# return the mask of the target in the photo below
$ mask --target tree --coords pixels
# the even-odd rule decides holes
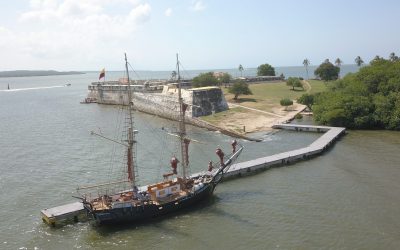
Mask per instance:
[[[393,51],[391,54],[390,52],[389,58],[391,61],[395,61],[399,60],[399,57],[395,55],[395,54]]]
[[[326,61],[320,65],[315,71],[314,74],[324,81],[326,81],[337,80],[339,75],[340,69],[339,67],[335,66],[331,63],[328,61],[327,63]]]
[[[240,72],[242,78],[242,74],[244,69],[242,65],[240,63],[238,69]]]
[[[257,72],[257,76],[275,76],[275,71],[274,67],[273,67],[270,65],[266,63],[267,64],[263,64],[259,66],[258,65]]]
[[[364,65],[364,62],[360,56],[358,56],[355,58],[355,62],[358,67],[360,67],[363,63]]]
[[[343,62],[340,58],[337,58],[335,61],[335,65],[340,68]]]
[[[281,106],[284,106],[285,108],[286,111],[287,109],[287,107],[293,105],[293,101],[292,100],[288,98],[283,98],[285,99],[281,99],[280,102]]]
[[[312,106],[314,103],[314,95],[310,94],[306,94],[308,93],[304,94],[297,100],[297,102],[307,106],[309,110],[312,110]]]
[[[213,72],[210,72],[206,73],[202,73],[197,76],[193,78],[193,86],[196,87],[215,86],[217,86],[219,82],[217,78],[215,77]]]
[[[343,62],[340,58],[338,58],[335,60],[335,64],[337,67],[341,67],[341,66]]]
[[[308,80],[309,78],[308,67],[310,64],[310,62],[307,58],[303,60],[303,65],[305,66],[307,77]]]
[[[379,56],[380,55],[376,55],[377,56],[373,57],[375,58],[370,61],[370,64],[381,61],[382,60],[386,60],[384,58]]]
[[[172,71],[171,74],[171,79],[176,79],[177,73],[176,71]]]
[[[224,84],[225,88],[229,82],[230,84],[230,82],[232,78],[230,74],[228,73],[223,73],[223,75],[218,79],[221,84]]]
[[[315,121],[321,124],[328,124],[334,126],[343,126],[356,129],[373,129],[381,128],[395,130],[400,130],[400,61],[392,61],[381,58],[377,58],[377,60],[373,60],[368,66],[363,67],[356,73],[346,75],[343,79],[332,83],[328,91],[320,93],[314,96],[314,103],[312,106]]]
[[[228,89],[228,91],[229,93],[234,94],[234,100],[237,101],[239,95],[252,95],[252,93],[247,83],[246,83],[241,80],[236,82]]]
[[[329,63],[330,62],[329,59],[325,59],[324,62],[325,63]]]
[[[303,86],[299,78],[295,77],[289,77],[287,81],[286,80],[286,85],[292,87],[292,89],[293,91],[295,87],[302,88],[303,88]]]

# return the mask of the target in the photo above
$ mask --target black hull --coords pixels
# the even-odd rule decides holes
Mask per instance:
[[[98,225],[111,224],[119,224],[137,222],[143,221],[154,218],[177,211],[186,207],[189,207],[205,199],[210,197],[213,193],[215,186],[213,183],[209,183],[199,190],[191,195],[160,205],[150,204],[142,206],[118,208],[114,208],[106,211],[91,211],[85,204],[85,207],[93,217]]]

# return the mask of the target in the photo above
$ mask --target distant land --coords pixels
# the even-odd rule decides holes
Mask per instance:
[[[17,70],[13,71],[0,71],[0,77],[21,77],[40,76],[44,76],[63,75],[71,75],[80,74],[84,74],[86,73],[75,71],[64,71],[46,70]]]

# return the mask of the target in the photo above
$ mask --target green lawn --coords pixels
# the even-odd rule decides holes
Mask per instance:
[[[281,107],[280,100],[284,98],[288,98],[295,100],[308,91],[312,94],[315,93],[324,91],[327,89],[326,84],[322,81],[312,80],[308,81],[311,86],[311,90],[308,90],[308,88],[303,89],[297,89],[293,90],[282,81],[278,82],[265,82],[254,84],[249,84],[249,86],[253,94],[254,95],[241,95],[236,103],[243,106],[254,108],[269,112],[273,112],[273,109]],[[212,115],[200,117],[204,120],[213,124],[216,124],[220,121],[225,117],[233,113],[240,112],[249,112],[248,110],[241,108],[232,108],[232,109],[222,112],[217,113]],[[228,93],[228,89],[223,87],[222,87],[226,100],[229,102],[235,103],[233,99],[233,95]]]
[[[231,114],[239,112],[246,112],[246,109],[239,107],[234,107],[236,108],[231,108],[228,110],[210,115],[201,117],[201,119],[206,121],[212,124],[215,124],[220,121],[224,119],[224,117],[228,116]]]
[[[319,93],[317,92],[322,92],[327,90],[327,84],[325,82],[318,80],[308,80],[308,81],[312,87],[311,91],[309,92],[312,94]]]
[[[280,100],[284,98],[289,98],[295,100],[305,93],[307,93],[306,88],[305,90],[299,89],[292,90],[290,86],[286,86],[286,82],[280,81],[282,82],[265,82],[254,84],[249,84],[249,86],[253,94],[254,95],[245,95],[239,96],[238,104],[249,107],[255,108],[266,111],[271,112],[273,107],[280,106]],[[315,93],[327,90],[326,89],[326,85],[324,82],[315,80],[310,80],[311,89],[309,93]],[[226,98],[228,102],[233,102],[233,95],[228,93],[228,88],[223,88],[224,93]]]

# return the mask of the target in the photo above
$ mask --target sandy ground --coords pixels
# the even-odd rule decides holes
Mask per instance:
[[[231,114],[217,124],[214,124],[219,127],[239,133],[243,134],[248,133],[263,131],[267,131],[272,129],[272,125],[285,122],[294,118],[295,115],[303,110],[304,110],[305,106],[300,104],[295,103],[285,111],[283,107],[278,107],[274,108],[272,113],[268,113],[260,110],[251,109],[247,109],[246,112],[239,112]],[[236,106],[238,105],[232,104]],[[240,107],[244,108],[243,106]]]

